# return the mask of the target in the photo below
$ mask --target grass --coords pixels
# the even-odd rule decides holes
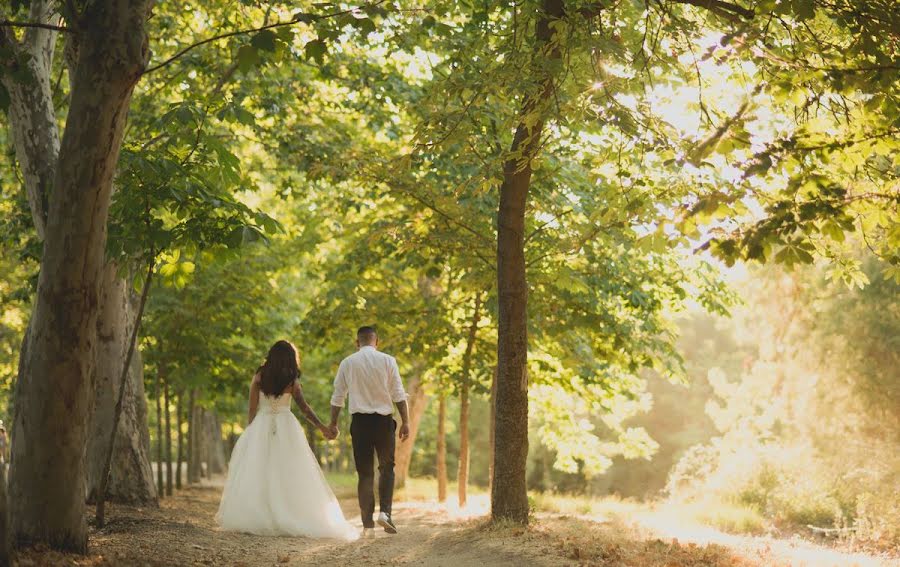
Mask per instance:
[[[400,488],[395,491],[394,499],[398,501],[431,501],[437,499],[437,484],[434,478],[425,477],[409,478],[404,487]],[[326,476],[336,495],[341,498],[356,497],[357,477],[355,473],[347,472],[329,472]],[[486,494],[486,490],[482,487],[470,485],[468,489],[468,495],[475,496]],[[449,499],[455,499],[457,492],[457,482],[449,482],[447,491]]]
[[[588,517],[596,519],[602,519],[617,516],[629,515],[647,508],[645,504],[612,496],[600,498],[576,495],[571,495],[552,493],[542,493],[532,492],[529,496],[535,511],[554,513],[579,517]]]
[[[685,516],[697,524],[714,527],[726,533],[759,535],[765,532],[769,526],[768,522],[755,506],[743,503],[723,501],[716,499],[698,501],[671,503],[667,506],[676,506]]]
[[[748,504],[723,502],[718,500],[649,504],[612,496],[598,497],[552,493],[529,492],[529,500],[535,512],[556,514],[597,521],[607,521],[618,518],[630,518],[674,507],[683,520],[716,528],[728,533],[743,534],[759,534],[765,532],[768,523],[754,506]],[[431,501],[437,499],[437,490],[435,478],[408,478],[406,485],[395,492],[395,499],[399,501]],[[357,479],[355,473],[328,473],[328,480],[337,495],[343,498],[355,497]],[[487,494],[484,487],[469,486],[469,495],[474,497]],[[449,500],[454,501],[457,490],[456,482],[449,482],[448,487]]]

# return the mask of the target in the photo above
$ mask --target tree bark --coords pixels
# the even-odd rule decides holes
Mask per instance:
[[[180,390],[177,395],[176,410],[176,417],[175,421],[176,425],[177,445],[177,449],[175,473],[175,487],[180,490],[182,487],[182,462],[184,458],[184,452],[183,417],[183,391]]]
[[[497,367],[495,366],[493,371],[490,392],[490,407],[489,430],[489,456],[488,463],[489,469],[488,480],[489,484],[487,492],[492,493],[495,447],[496,406]]]
[[[44,543],[53,548],[83,553],[87,551],[87,529],[85,519],[86,470],[85,457],[93,399],[93,352],[96,346],[99,303],[105,262],[106,226],[114,173],[121,145],[132,90],[145,66],[148,53],[145,23],[151,2],[96,1],[86,5],[77,32],[81,39],[75,72],[71,77],[71,102],[50,195],[41,267],[27,341],[23,350],[16,389],[10,481],[10,506],[15,540],[21,545]]]
[[[53,102],[50,76],[56,35],[51,29],[29,28],[20,45],[0,30],[0,41],[14,56],[4,65],[18,74],[0,73],[0,79],[10,95],[9,117],[14,145],[36,231],[39,238],[44,239],[50,192],[58,163],[60,143]],[[105,271],[101,294],[98,335],[100,339],[94,364],[99,376],[93,377],[98,398],[93,402],[98,416],[89,433],[88,454],[88,497],[92,500],[97,484],[97,463],[102,463],[101,455],[94,452],[102,447],[103,426],[107,424],[114,405],[116,385],[110,390],[105,381],[121,372],[122,349],[127,349],[129,294],[125,282],[118,282]],[[146,484],[153,482],[144,475],[149,468],[149,436],[143,434],[146,424],[126,418],[121,436],[117,441],[123,452],[114,464],[111,497],[118,500],[148,502],[155,500],[155,490]],[[129,395],[128,405],[139,404],[126,417],[138,417],[146,413],[142,377],[139,372],[130,377],[134,395]],[[41,0],[31,3],[31,21],[54,24],[59,21],[52,2]]]
[[[469,469],[469,396],[470,390],[472,357],[481,315],[481,293],[476,295],[473,313],[468,335],[461,370],[459,428],[460,442],[457,479],[459,507],[464,507],[467,502],[467,488]]]
[[[554,91],[554,73],[542,58],[558,59],[561,53],[553,41],[556,34],[550,23],[564,17],[564,2],[560,0],[543,0],[542,14],[536,26],[537,52],[533,73],[538,74],[540,90],[526,95],[510,151],[511,158],[504,163],[498,214],[497,277],[499,302],[497,406],[495,432],[495,450],[491,499],[492,521],[507,520],[522,524],[527,524],[529,513],[526,480],[528,445],[528,387],[526,371],[527,359],[527,299],[528,293],[524,247],[526,204],[532,176],[532,161],[540,148],[540,139]]]
[[[438,493],[438,501],[442,503],[446,501],[448,480],[447,475],[446,450],[446,396],[442,393],[439,399],[438,418],[437,445],[436,470]]]
[[[157,493],[161,499],[164,494],[163,467],[164,462],[163,458],[164,450],[162,399],[162,395],[160,380],[160,371],[157,369],[155,381],[155,400],[156,406],[157,428]]]
[[[124,410],[124,401],[129,391],[128,384],[129,374],[134,372],[133,363],[138,362],[137,372],[141,374],[141,384],[143,384],[142,365],[139,358],[134,356],[137,349],[138,334],[151,283],[155,260],[151,260],[148,265],[147,272],[137,311],[133,319],[132,327],[128,334],[127,347],[122,363],[122,368],[114,380],[118,390],[108,434],[103,436],[109,441],[103,444],[100,455],[102,464],[100,471],[96,493],[97,504],[95,518],[97,526],[103,528],[105,523],[105,506],[109,492],[109,485],[114,455],[124,452],[116,450],[116,441],[121,432],[119,427]],[[155,492],[155,487],[152,483],[152,473],[149,466],[149,459],[145,459],[139,464],[146,464],[146,478]],[[149,451],[149,430],[142,426],[140,430],[145,440],[145,453]],[[146,423],[146,411],[142,420]]]
[[[60,140],[52,94],[51,73],[56,37],[56,31],[39,28],[30,28],[25,31],[21,43],[16,42],[11,29],[5,28],[0,31],[0,45],[8,50],[13,56],[3,62],[4,71],[18,71],[17,75],[27,77],[27,81],[22,81],[9,72],[0,72],[0,80],[9,94],[9,112],[10,128],[18,164],[21,171],[34,225],[39,239],[44,240],[49,205],[48,200],[53,186],[60,146]],[[32,0],[30,7],[29,21],[39,23],[56,24],[59,20],[53,0]]]
[[[165,456],[166,478],[166,494],[170,496],[173,495],[173,477],[172,458],[171,437],[170,398],[169,394],[170,390],[169,386],[168,373],[164,382],[165,427]]]
[[[221,425],[217,413],[212,410],[204,410],[205,422],[206,427],[205,434],[207,449],[207,470],[210,477],[215,474],[223,474],[226,470],[227,461],[226,460],[224,443],[222,437]]]
[[[396,442],[395,471],[395,485],[397,489],[404,486],[409,474],[413,449],[421,420],[427,405],[428,400],[418,373],[410,381],[407,389],[408,397],[408,408],[410,424],[410,431],[409,438],[405,441],[400,441],[398,436]]]
[[[0,466],[0,565],[11,565],[12,550],[10,534],[7,493],[7,486],[5,468],[5,463]]]
[[[187,423],[188,427],[187,438],[187,481],[189,485],[200,481],[199,464],[199,449],[197,441],[197,429],[199,429],[197,421],[196,392],[192,390],[189,397],[187,412]]]
[[[207,434],[206,419],[206,409],[198,405],[195,411],[196,436],[194,440],[194,445],[196,457],[195,464],[195,469],[198,475],[198,480],[204,478],[208,478],[208,470],[205,466],[209,461],[209,442]]]
[[[137,322],[137,309],[127,281],[119,276],[115,265],[107,262],[103,270],[97,329],[98,342],[94,354],[94,410],[92,416],[86,457],[87,475],[87,498],[89,502],[96,502],[109,449],[123,365],[129,349],[132,329]],[[107,488],[107,500],[147,505],[156,503],[158,496],[150,463],[150,444],[142,364],[140,352],[136,349],[129,366],[125,395],[116,435]]]
[[[0,44],[13,54],[12,59],[5,62],[5,67],[18,73],[0,73],[0,78],[10,95],[9,117],[14,145],[36,231],[41,240],[45,235],[50,194],[59,160],[60,142],[53,101],[50,75],[55,49],[56,31],[30,27],[24,34],[22,44],[16,43],[6,30],[0,31]],[[118,377],[129,337],[127,329],[133,316],[129,287],[115,276],[115,267],[107,266],[104,272],[99,308],[98,331],[99,340],[94,363],[96,375],[92,379],[95,385],[95,417],[91,425],[87,450],[88,477],[87,492],[88,500],[93,500],[99,480],[99,469],[104,461],[103,446],[114,409],[118,386],[110,386],[112,377]],[[111,473],[110,497],[115,500],[142,503],[154,502],[156,497],[149,457],[149,434],[146,430],[146,401],[143,394],[143,379],[139,365],[135,365],[131,375],[124,419],[116,440],[117,453]],[[30,20],[42,23],[59,23],[54,4],[48,0],[37,0],[31,3]],[[71,73],[74,77],[77,61],[73,61]]]

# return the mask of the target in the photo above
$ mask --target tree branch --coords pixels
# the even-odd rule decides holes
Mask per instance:
[[[17,22],[6,20],[0,21],[0,27],[9,28],[35,28],[63,32],[74,32],[70,27],[61,26],[37,22]]]
[[[754,17],[755,13],[752,9],[748,9],[722,0],[672,0],[676,3],[691,5],[706,9],[717,14],[727,17],[736,15],[748,20]]]
[[[299,12],[290,20],[276,22],[255,28],[240,30],[217,35],[192,44],[178,51],[174,55],[162,62],[145,70],[144,75],[155,71],[170,64],[187,53],[198,47],[221,39],[258,32],[270,29],[295,25],[299,23],[307,23],[336,17],[356,12],[364,8],[377,6],[383,4],[386,0],[379,1],[327,14],[314,14]]]

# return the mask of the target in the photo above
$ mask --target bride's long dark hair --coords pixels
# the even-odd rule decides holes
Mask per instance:
[[[264,363],[257,371],[260,375],[260,388],[263,393],[270,396],[279,396],[294,381],[300,377],[298,354],[296,348],[291,342],[284,340],[278,340],[270,349]]]

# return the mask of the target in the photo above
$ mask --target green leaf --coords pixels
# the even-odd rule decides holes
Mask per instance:
[[[759,175],[765,175],[773,165],[771,157],[767,154],[761,154],[745,172],[743,177],[748,178]]]
[[[245,125],[252,126],[255,122],[255,117],[251,112],[244,108],[240,106],[236,106],[234,109],[234,115],[238,122]]]
[[[263,30],[254,35],[250,42],[252,46],[258,50],[273,52],[276,46],[276,34],[270,30]]]
[[[798,259],[803,263],[809,264],[813,263],[814,259],[810,253],[803,249],[799,247],[795,249],[795,253]]]
[[[324,56],[327,50],[327,46],[324,41],[317,39],[309,42],[304,46],[304,51],[307,58],[315,60],[317,64],[322,65],[324,61]]]
[[[242,245],[243,241],[244,233],[243,227],[237,227],[232,230],[224,240],[225,245],[230,248],[238,248]]]
[[[813,18],[815,14],[815,4],[814,0],[793,0],[790,2],[794,15],[800,20],[805,20]]]
[[[238,67],[240,71],[246,73],[256,65],[259,61],[259,56],[258,51],[253,45],[245,44],[238,49],[237,55]]]
[[[360,18],[362,19],[357,19],[355,25],[365,37],[372,33],[376,32],[376,27],[374,23],[371,19],[367,18]]]

